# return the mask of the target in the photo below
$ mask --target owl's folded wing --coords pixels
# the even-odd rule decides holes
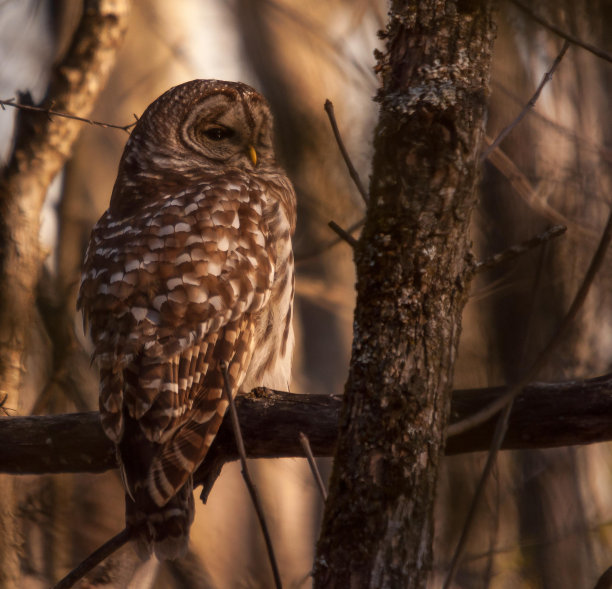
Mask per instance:
[[[214,189],[205,184],[188,189],[145,207],[137,217],[115,220],[108,211],[94,228],[86,259],[78,303],[91,326],[91,333],[101,370],[100,409],[105,432],[117,442],[123,431],[122,412],[125,405],[131,416],[141,421],[151,439],[160,439],[167,434],[196,397],[210,366],[205,357],[223,342],[216,338],[230,323],[240,324],[243,317],[257,312],[267,301],[274,278],[275,252],[268,238],[268,229],[262,213],[261,192],[237,181],[215,182]],[[161,421],[145,418],[153,409],[161,415]],[[196,373],[193,363],[199,363],[201,372]]]

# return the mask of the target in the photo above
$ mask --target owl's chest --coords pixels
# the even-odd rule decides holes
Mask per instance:
[[[275,277],[267,304],[255,314],[256,324],[253,355],[241,390],[247,391],[259,386],[283,390],[289,390],[294,343],[293,325],[294,273],[294,264],[289,224],[280,213],[277,226],[272,222],[271,232],[274,237],[275,259]]]

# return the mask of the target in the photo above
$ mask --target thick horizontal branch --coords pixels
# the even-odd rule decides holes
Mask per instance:
[[[503,449],[528,449],[587,444],[612,440],[612,374],[596,379],[555,383],[536,383],[531,385],[516,399]],[[101,472],[116,467],[114,449],[100,427],[97,411],[63,415],[20,417],[5,417],[0,420],[0,472],[16,474],[34,474],[68,472]],[[301,431],[307,436],[315,456],[332,456],[335,446],[341,397],[317,395],[300,395],[262,389],[258,389],[237,399],[237,407],[248,456],[255,458],[295,457],[305,455],[298,438]],[[503,394],[504,388],[496,388],[454,391],[452,405],[452,423],[462,420]],[[495,423],[488,422],[447,441],[446,454],[454,454],[488,450]],[[225,421],[213,446],[212,455],[219,465],[238,458],[230,425]]]

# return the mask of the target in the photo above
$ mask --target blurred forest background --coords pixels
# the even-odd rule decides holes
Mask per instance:
[[[346,228],[364,217],[363,204],[344,168],[322,106],[326,98],[332,100],[344,140],[363,179],[367,179],[377,107],[371,99],[377,89],[373,53],[386,18],[386,3],[367,0],[299,1],[134,0],[125,43],[91,118],[124,126],[168,87],[196,77],[240,80],[252,84],[269,99],[276,117],[279,154],[298,192],[296,336],[298,340],[292,391],[335,395],[342,391],[349,361],[354,298],[352,252],[326,226],[331,218]],[[611,206],[612,129],[609,102],[612,91],[612,65],[572,46],[535,108],[483,165],[481,201],[472,222],[475,255],[479,260],[562,222],[569,229],[564,237],[476,278],[465,314],[454,388],[493,386],[516,380],[550,338],[579,286]],[[589,588],[612,562],[612,456],[608,445],[501,453],[454,586],[466,589]],[[48,192],[40,234],[47,252],[26,359],[27,384],[9,415],[59,413],[97,408],[97,376],[89,361],[90,349],[74,307],[81,264],[91,228],[107,206],[127,133],[84,125],[73,156]],[[46,587],[123,527],[123,492],[117,471],[99,475],[18,476],[16,520],[22,542],[20,562],[24,588]],[[264,588],[273,586],[260,532],[237,464],[226,465],[205,506],[199,505],[191,537],[191,552],[185,561],[141,566],[129,586],[140,588]],[[0,99],[28,90],[36,103],[44,95],[52,65],[65,51],[80,15],[81,1],[3,0],[0,4]],[[304,459],[250,461],[262,497],[285,587],[308,587],[322,504]],[[505,1],[497,12],[498,31],[493,68],[487,134],[491,139],[518,114],[561,49],[562,41]],[[607,261],[571,334],[541,378],[552,381],[601,375],[612,370],[612,261]],[[439,486],[436,519],[435,570],[429,585],[440,588],[486,454],[445,458]],[[536,9],[571,34],[612,51],[612,4],[605,1],[541,0]],[[97,571],[88,586],[125,586],[137,565],[128,546]],[[14,109],[0,112],[0,153],[5,161],[10,153]],[[323,475],[329,474],[329,460],[319,460]]]

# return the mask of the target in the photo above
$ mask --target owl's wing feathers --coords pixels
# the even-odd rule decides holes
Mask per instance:
[[[215,405],[215,415],[226,408],[216,400],[223,384],[206,382],[210,366],[223,360],[246,366],[252,350],[253,316],[267,301],[274,278],[275,251],[269,239],[267,224],[263,214],[265,194],[258,186],[247,181],[222,183],[218,178],[213,185],[195,186],[151,204],[137,207],[139,213],[116,220],[110,209],[94,228],[85,263],[78,303],[89,322],[101,373],[100,412],[105,433],[117,443],[121,440],[123,429],[123,407],[137,420],[147,439],[166,443],[189,418],[201,428]],[[189,428],[172,443],[181,449],[189,444]],[[234,379],[233,389],[241,385]]]
[[[224,393],[224,383],[222,371],[215,369],[207,372],[204,378],[203,390],[205,394],[198,395],[189,414],[189,420],[172,435],[163,446],[152,462],[145,481],[147,493],[159,507],[164,505],[184,484],[203,459],[214,439],[228,407],[228,401]],[[240,319],[230,322],[224,329],[212,352],[211,364],[216,367],[220,361],[224,360],[229,363],[228,378],[231,391],[236,392],[240,385],[253,352],[255,323],[250,315],[243,315]]]

